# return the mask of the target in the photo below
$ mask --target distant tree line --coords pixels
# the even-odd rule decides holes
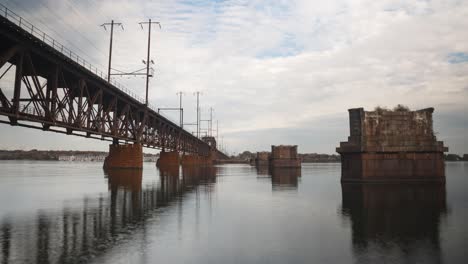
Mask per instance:
[[[59,156],[65,156],[92,155],[96,156],[103,155],[107,155],[107,152],[97,151],[68,151],[38,150],[34,149],[29,151],[19,150],[0,150],[0,160],[59,160]],[[305,154],[298,154],[302,161],[307,163],[322,162],[341,162],[340,155],[334,154],[303,153]],[[231,156],[231,159],[243,160],[248,161],[256,158],[256,152],[245,151],[235,156]],[[447,161],[468,161],[468,153],[462,156],[455,154],[445,154],[443,158]],[[157,156],[157,154],[149,154],[145,153],[144,156],[149,157]]]
[[[302,161],[306,163],[337,162],[341,161],[340,155],[336,154],[328,154],[308,153],[298,154]],[[242,160],[248,161],[256,158],[256,152],[245,151],[235,156],[231,156],[231,159]],[[445,154],[443,158],[447,161],[468,161],[468,154],[464,154],[462,157],[456,154]]]
[[[309,163],[336,162],[341,162],[341,158],[340,155],[336,154],[326,154],[310,153],[306,153],[304,154],[299,154],[300,159],[301,157],[302,162]]]
[[[34,149],[29,151],[17,150],[7,151],[9,150],[0,150],[0,160],[58,160],[59,154],[55,152],[49,151],[39,151]]]
[[[298,154],[299,158],[301,158],[302,162],[310,163],[317,162],[315,163],[322,162],[340,162],[341,160],[339,155],[335,154],[325,154],[309,153],[305,153],[303,154]],[[255,159],[257,155],[256,152],[245,151],[235,156],[231,156],[231,159],[242,160],[248,160]]]
[[[463,156],[460,156],[456,154],[445,154],[444,157],[445,160],[448,161],[468,161],[468,154],[464,154]]]
[[[237,155],[231,155],[230,157],[231,159],[240,160],[245,160],[247,161],[251,159],[255,159],[256,157],[256,153],[257,152],[253,153],[249,151],[245,151],[241,153],[240,153]]]

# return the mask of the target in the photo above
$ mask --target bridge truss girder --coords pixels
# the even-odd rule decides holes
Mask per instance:
[[[139,143],[146,147],[157,148],[204,155],[209,155],[210,148],[207,144],[117,88],[28,33],[5,20],[0,19],[0,79],[7,75],[8,71],[14,71],[14,80],[8,89],[14,91],[11,100],[7,96],[4,87],[0,87],[0,115],[8,116],[8,120],[0,120],[3,123],[105,140],[130,142]]]

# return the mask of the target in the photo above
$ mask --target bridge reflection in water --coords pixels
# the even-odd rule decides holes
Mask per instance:
[[[120,241],[124,241],[138,229],[143,229],[150,218],[157,214],[159,209],[171,206],[176,199],[182,199],[187,194],[201,186],[207,186],[201,190],[211,192],[216,181],[216,167],[198,167],[182,168],[182,174],[180,174],[179,167],[173,168],[160,168],[160,182],[142,187],[142,170],[105,170],[110,195],[84,199],[81,208],[65,208],[60,212],[40,212],[35,219],[28,220],[22,219],[6,219],[0,220],[0,243],[1,247],[0,258],[1,263],[83,263],[105,252]]]
[[[442,258],[439,234],[441,222],[447,214],[446,195],[445,184],[350,184],[342,184],[342,216],[351,221],[353,251],[357,263],[389,262],[394,263],[413,263],[417,260],[424,260],[424,263],[442,263]],[[376,254],[368,254],[372,251]]]

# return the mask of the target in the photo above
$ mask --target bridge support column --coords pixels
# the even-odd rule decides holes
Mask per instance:
[[[269,161],[271,154],[272,153],[266,152],[257,152],[257,156],[255,159],[255,166],[258,167],[265,167],[269,166]]]
[[[162,166],[166,167],[169,166],[179,166],[180,162],[179,154],[178,151],[173,151],[165,152],[164,150],[160,152],[159,160],[158,158],[156,165],[159,166],[157,167]]]
[[[211,155],[207,157],[194,154],[189,154],[187,155],[183,155],[182,158],[181,164],[185,166],[191,166],[208,165],[212,165],[214,160],[213,155]]]
[[[211,149],[210,152],[209,156],[203,156],[202,158],[203,160],[205,165],[213,165],[218,158],[217,152],[213,149]]]
[[[182,156],[181,163],[184,166],[200,165],[201,162],[198,155],[189,154],[185,154]]]
[[[341,154],[342,166],[341,182],[405,182],[410,181],[425,182],[430,181],[445,182],[445,167],[443,153],[449,150],[444,146],[443,142],[437,141],[433,128],[432,115],[434,108],[411,111],[401,108],[394,110],[377,109],[373,111],[366,111],[362,108],[349,109],[350,127],[350,135],[347,142],[341,142],[336,151]]]
[[[297,153],[297,147],[296,145],[292,146],[287,146],[282,145],[278,146],[272,146],[272,149],[269,161],[269,165],[273,168],[300,168],[301,166],[301,161]]]
[[[104,162],[104,168],[109,169],[117,168],[134,169],[143,169],[143,159],[142,144],[127,144],[123,145],[111,144],[109,147],[109,154],[106,158]]]

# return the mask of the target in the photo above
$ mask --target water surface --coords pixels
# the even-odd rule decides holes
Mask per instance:
[[[340,185],[340,164],[304,164],[301,170],[270,171],[243,165],[226,165],[202,168],[171,168],[157,169],[153,163],[145,163],[143,171],[124,170],[104,171],[100,163],[37,162],[29,161],[1,161],[0,166],[0,262],[6,263],[274,263],[467,263],[468,230],[466,226],[468,219],[468,163],[446,163],[447,183],[443,185],[368,185]]]

